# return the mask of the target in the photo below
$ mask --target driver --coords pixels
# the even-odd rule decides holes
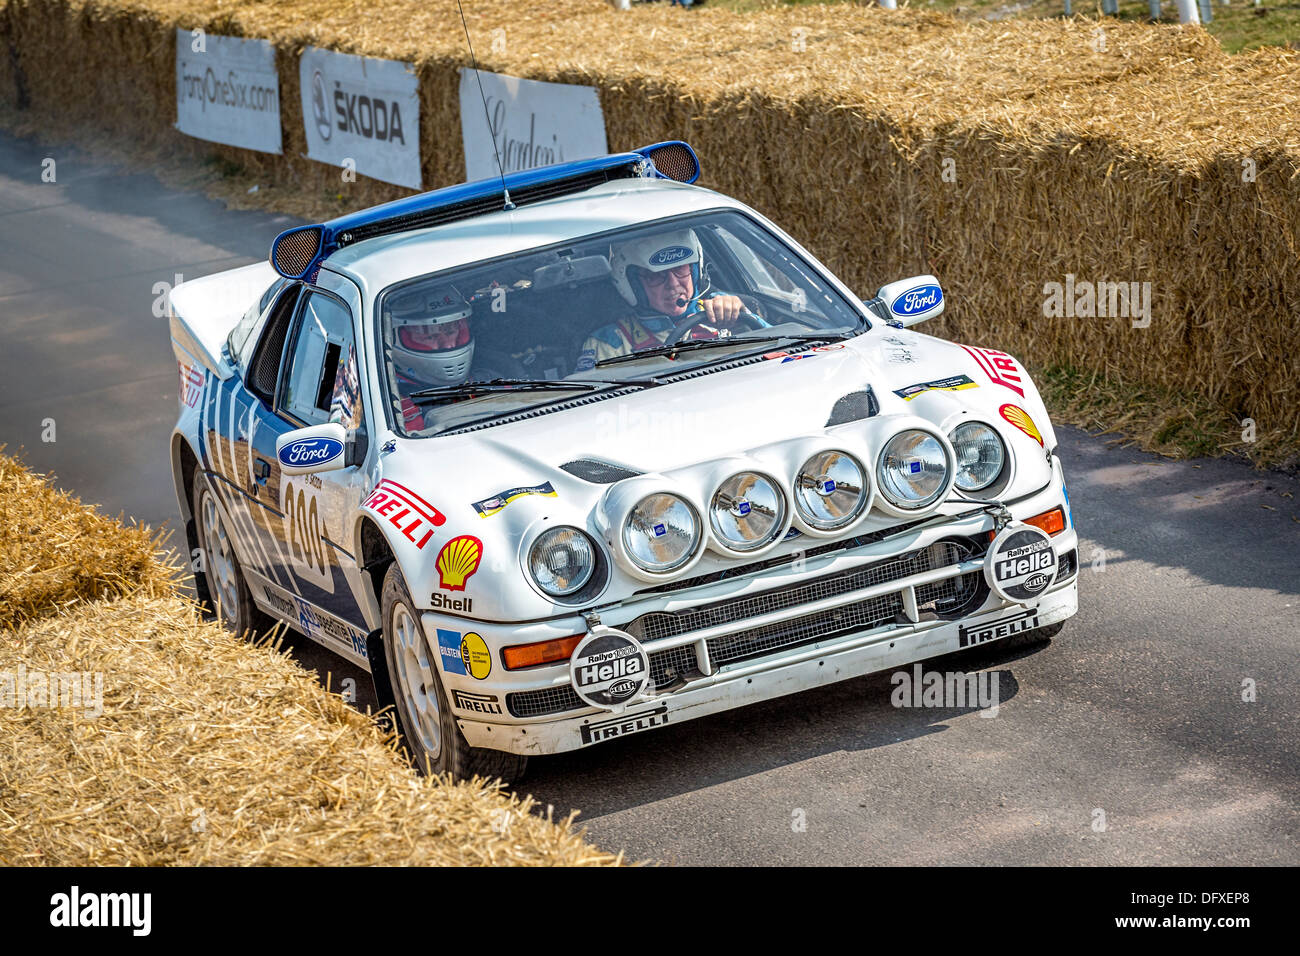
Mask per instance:
[[[474,352],[474,342],[469,325],[472,309],[470,305],[448,294],[428,304],[428,309],[421,314],[404,316],[392,315],[390,320],[394,335],[390,355],[397,382],[403,419],[408,430],[421,430],[426,427],[425,410],[409,397],[412,392],[429,387],[459,385],[468,379]]]
[[[622,298],[635,309],[635,314],[597,329],[583,343],[575,371],[591,370],[599,361],[664,343],[672,332],[686,324],[700,324],[686,339],[714,338],[727,334],[746,306],[738,296],[700,290],[703,261],[702,245],[693,229],[681,229],[626,242],[615,247],[611,258],[612,279]]]

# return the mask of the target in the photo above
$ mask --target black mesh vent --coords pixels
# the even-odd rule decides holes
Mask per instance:
[[[876,542],[908,530],[923,521],[916,521],[911,523],[860,535],[845,540],[832,542],[790,554],[767,559],[763,561],[672,582],[640,590],[636,594],[664,593],[711,584],[731,578],[758,573],[793,562],[799,558],[807,559],[836,551],[852,549]]]
[[[1057,581],[1064,581],[1075,575],[1078,569],[1078,559],[1077,550],[1073,549],[1060,557],[1059,567],[1057,575]]]
[[[322,230],[318,225],[301,229],[287,234],[276,245],[273,265],[282,275],[299,276],[306,270],[319,249]]]
[[[574,460],[561,465],[561,469],[585,481],[598,484],[611,484],[643,473],[631,470],[606,462],[595,459],[586,458]]]
[[[879,406],[872,390],[869,386],[865,390],[857,391],[844,395],[836,402],[826,423],[827,427],[864,419],[872,417],[879,413]]]
[[[251,389],[269,402],[274,397],[282,355],[292,313],[291,309],[285,308],[273,313],[253,364],[251,379]]]

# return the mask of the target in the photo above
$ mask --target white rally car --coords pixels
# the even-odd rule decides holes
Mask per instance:
[[[1016,359],[993,349],[953,344],[910,329],[944,309],[943,291],[932,275],[889,283],[864,302],[775,224],[737,201],[694,185],[700,164],[686,144],[671,143],[439,190],[279,235],[266,263],[182,283],[170,295],[170,330],[180,375],[180,413],[170,453],[201,598],[239,633],[282,621],[370,672],[416,764],[434,772],[518,777],[528,756],[561,752],[1010,637],[1051,636],[1077,609],[1077,544],[1054,433],[1037,390]]]

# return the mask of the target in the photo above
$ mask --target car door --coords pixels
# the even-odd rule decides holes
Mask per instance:
[[[365,625],[352,581],[357,579],[355,557],[348,546],[346,521],[359,505],[363,480],[357,465],[315,474],[283,476],[276,455],[276,440],[290,430],[333,421],[365,438],[365,422],[360,391],[355,326],[351,310],[345,300],[320,288],[306,288],[295,304],[293,320],[287,332],[273,409],[262,405],[258,410],[251,440],[255,474],[265,476],[266,499],[275,502],[279,515],[274,534],[282,575],[291,581],[300,626],[312,637],[356,651],[357,630]],[[353,626],[351,632],[300,606],[303,602]]]
[[[204,467],[225,510],[236,552],[256,601],[265,606],[268,597],[261,583],[269,582],[277,587],[291,588],[293,582],[281,569],[285,562],[276,543],[281,522],[277,482],[264,453],[260,454],[254,446],[260,432],[273,427],[273,406],[287,335],[302,288],[296,284],[268,290],[271,299],[262,303],[261,315],[252,328],[261,330],[254,341],[231,357],[238,374],[217,382],[205,395],[200,421],[201,449]]]

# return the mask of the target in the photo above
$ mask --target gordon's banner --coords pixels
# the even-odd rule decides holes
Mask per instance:
[[[300,57],[300,81],[303,115],[309,158],[355,171],[377,180],[415,188],[421,187],[418,85],[413,66],[408,63],[363,57],[307,47]]]
[[[210,35],[178,29],[176,35],[177,129],[190,136],[209,141],[277,154],[281,153],[280,101],[274,49],[269,41]]]
[[[468,181],[498,176],[497,151],[506,173],[552,164],[604,155],[607,151],[605,127],[597,91],[592,87],[527,80],[503,75],[462,69],[460,87],[461,118]]]

